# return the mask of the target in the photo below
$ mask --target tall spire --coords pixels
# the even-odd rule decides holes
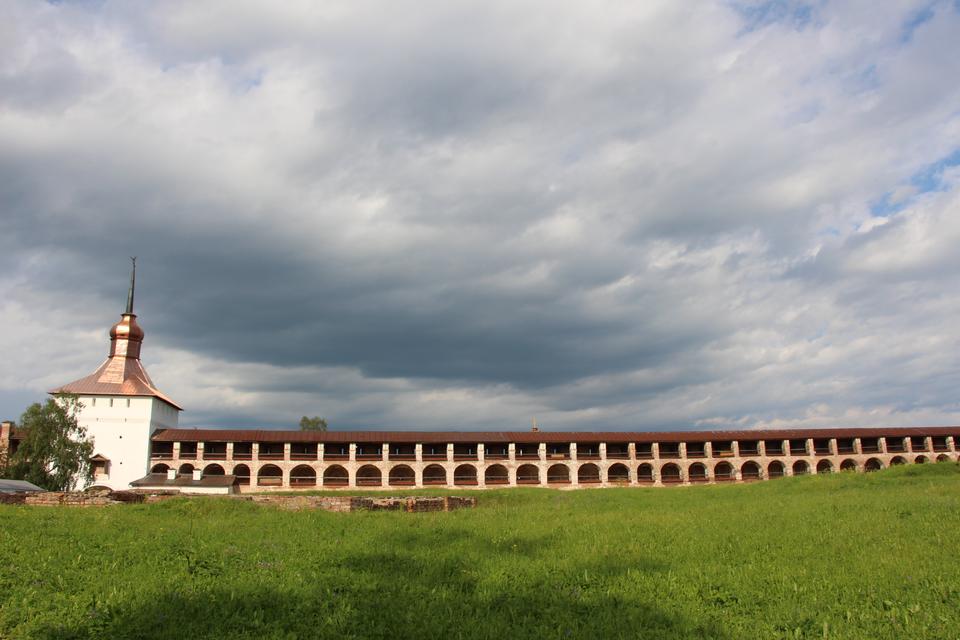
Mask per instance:
[[[100,395],[151,396],[161,399],[180,411],[179,406],[155,388],[140,360],[140,355],[144,334],[133,311],[135,288],[136,258],[131,258],[132,269],[126,309],[117,323],[112,326],[109,333],[111,341],[109,356],[98,369],[90,375],[59,388],[51,393],[75,393],[81,395]]]
[[[132,315],[133,311],[135,287],[136,265],[136,257],[131,257],[132,265],[132,269],[127,301],[126,312],[127,315]]]
[[[111,343],[110,358],[116,356],[138,359],[140,355],[140,349],[144,334],[136,320],[136,316],[133,312],[135,290],[136,258],[131,256],[132,268],[126,308],[125,312],[121,314],[121,319],[110,330]]]

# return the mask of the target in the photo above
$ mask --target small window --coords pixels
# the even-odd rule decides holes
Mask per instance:
[[[126,406],[128,409],[131,405],[131,401],[128,397],[126,400]]]
[[[109,406],[112,407],[114,406],[114,400],[115,399],[111,398],[109,400]]]

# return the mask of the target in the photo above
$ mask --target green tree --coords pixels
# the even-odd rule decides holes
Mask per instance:
[[[81,481],[84,485],[92,479],[91,457],[93,453],[93,443],[87,437],[86,429],[77,424],[77,415],[82,406],[76,396],[63,394],[47,400],[45,404],[34,403],[23,414],[20,421],[20,428],[24,434],[16,451],[7,460],[3,475],[12,479],[24,480],[53,491],[73,490]]]
[[[327,432],[327,423],[326,419],[316,416],[312,418],[303,415],[299,423],[300,429],[303,431],[318,431]]]

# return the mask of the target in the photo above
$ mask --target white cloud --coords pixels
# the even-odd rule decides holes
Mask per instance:
[[[960,88],[955,84],[960,57],[947,55],[960,35],[960,11],[944,2],[920,22],[917,3],[788,5],[663,3],[576,5],[502,3],[322,6],[293,2],[39,4],[14,1],[0,10],[0,324],[5,365],[0,392],[41,391],[96,367],[123,294],[125,255],[141,254],[145,358],[157,382],[204,423],[286,424],[306,412],[345,426],[521,427],[534,415],[548,428],[811,425],[957,421],[956,251],[959,193],[956,169],[945,168],[937,192],[924,193],[914,178],[960,148]],[[877,218],[871,208],[883,199],[899,211]]]

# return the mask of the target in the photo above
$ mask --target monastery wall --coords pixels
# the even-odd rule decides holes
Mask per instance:
[[[258,442],[238,458],[233,453],[235,443],[227,443],[226,450],[208,456],[201,441],[187,447],[175,442],[169,452],[152,452],[151,471],[164,472],[171,467],[184,474],[200,468],[206,474],[235,474],[241,479],[241,491],[269,492],[302,489],[377,489],[385,487],[485,488],[492,487],[537,486],[564,488],[619,486],[661,486],[721,482],[743,482],[795,475],[849,471],[867,472],[898,464],[958,460],[957,442],[960,437],[937,435],[888,438],[817,438],[753,441],[743,446],[737,441],[726,443],[723,450],[714,451],[711,443],[655,443],[639,451],[635,442],[610,454],[607,443],[601,443],[597,452],[578,456],[576,442],[563,445],[564,453],[550,453],[546,442],[534,447],[534,452],[516,453],[521,446],[510,442],[507,454],[488,455],[483,443],[477,443],[473,454],[456,454],[452,444],[447,446],[447,454],[424,454],[424,445],[417,444],[413,453],[393,455],[385,442],[379,454],[358,454],[358,445],[350,444],[348,454],[324,455],[324,445],[319,443],[314,454],[291,453],[291,443],[284,444],[282,453],[260,454]]]

